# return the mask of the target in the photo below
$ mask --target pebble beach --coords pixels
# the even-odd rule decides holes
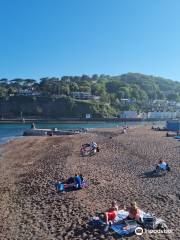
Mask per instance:
[[[140,237],[136,236],[120,238],[123,239],[141,239],[148,240],[153,239],[162,240],[166,239],[173,240],[180,240],[180,142],[170,137],[166,137],[165,132],[153,131],[148,126],[144,127],[137,126],[129,129],[126,134],[122,134],[120,128],[106,129],[96,129],[85,134],[81,134],[72,136],[50,137],[27,137],[14,140],[2,146],[0,152],[0,240],[7,240],[93,240],[105,239],[109,240],[119,239],[119,236],[112,231],[105,233],[97,229],[93,229],[88,223],[97,212],[105,212],[114,198],[117,201],[120,208],[128,204],[132,201],[136,201],[139,207],[145,211],[153,213],[157,216],[165,220],[170,230],[170,233],[145,233]],[[65,179],[76,174],[81,172],[89,184],[88,188],[81,190],[63,193],[58,193],[55,189],[54,185],[57,180]],[[164,176],[153,177],[149,174],[154,168],[161,158],[171,165],[171,171]],[[94,141],[98,144],[100,151],[96,155],[87,157],[80,157],[80,148],[83,143],[89,143]]]

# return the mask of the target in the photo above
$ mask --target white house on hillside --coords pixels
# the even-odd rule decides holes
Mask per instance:
[[[153,118],[162,119],[160,118],[164,119],[169,118],[169,119],[174,118],[176,118],[176,112],[148,112],[147,117],[149,118]]]

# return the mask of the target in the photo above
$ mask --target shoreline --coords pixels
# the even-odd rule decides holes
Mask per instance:
[[[107,122],[83,122],[84,125],[85,124],[87,124],[87,127],[88,131],[92,131],[94,129],[99,129],[97,128],[103,129],[107,128],[108,129],[114,129],[119,128],[123,126],[123,123],[122,125],[108,126],[110,127],[104,126],[101,128],[99,126],[95,127],[90,127],[89,129],[88,125],[95,124],[99,124],[97,125],[109,123]],[[0,145],[7,143],[10,141],[23,137],[25,137],[22,135],[14,135],[10,136],[5,136],[1,137],[0,135]],[[153,123],[149,122],[125,122],[127,123],[122,122],[127,125],[132,127],[135,126],[143,126],[150,125]],[[9,123],[4,123],[0,124],[0,128],[2,126],[3,128],[3,124],[17,124],[16,123],[11,123],[13,122]],[[29,123],[25,123],[19,122],[19,124],[31,124]],[[67,123],[67,121],[65,124],[69,125],[74,123]],[[57,128],[60,130],[67,130],[65,129]],[[83,124],[77,122],[74,124]],[[160,123],[163,124],[161,123],[163,122],[158,122],[160,126]],[[62,122],[58,124],[64,124]],[[43,124],[51,124],[49,123],[45,123]],[[28,129],[23,129],[26,130],[31,128],[26,128]],[[77,128],[73,128],[71,129],[75,129]],[[44,125],[42,124],[44,123],[39,123],[41,124]],[[79,125],[78,127],[80,127]],[[117,123],[118,125],[118,122]],[[83,127],[84,129],[84,126]]]
[[[0,145],[3,145],[11,141],[21,138],[25,137],[29,137],[30,136],[17,135],[14,135],[10,136],[5,136],[1,137],[0,135]],[[151,125],[153,124],[150,122],[135,122],[137,123],[132,122],[132,124],[129,122],[127,122],[127,126],[132,127],[137,127],[137,126],[141,127],[145,127]],[[88,128],[87,126],[87,128],[89,132],[93,130],[97,130],[100,129],[102,130],[111,129],[113,130],[118,128],[119,130],[122,126],[123,128],[123,125],[118,125],[114,126],[106,127],[103,126],[102,128],[96,127]],[[157,122],[159,123],[158,126],[163,126],[163,123],[161,122]],[[104,123],[106,122],[98,122],[96,123],[99,124]],[[67,129],[63,129],[61,130],[66,130]],[[92,122],[95,124],[96,122]],[[49,123],[45,123],[43,124],[47,124]],[[66,124],[70,124],[72,123],[68,123]],[[90,124],[92,123],[88,123],[86,124]],[[28,123],[23,123],[26,124]],[[81,124],[83,123],[78,123]],[[14,124],[13,122],[12,124]],[[60,130],[62,129],[58,129]],[[3,124],[2,125],[3,127]]]
[[[92,123],[109,123],[113,122],[122,123],[136,122],[139,123],[143,122],[147,123],[154,122],[163,122],[168,120],[170,119],[151,119],[133,118],[95,118],[89,119],[75,118],[71,118],[53,119],[25,119],[25,117],[23,121],[23,119],[6,119],[0,120],[0,124],[20,124],[25,123],[30,124],[33,122],[37,124],[62,124],[73,124]]]

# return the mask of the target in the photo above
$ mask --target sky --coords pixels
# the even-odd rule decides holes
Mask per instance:
[[[129,72],[136,72],[169,78],[180,82],[180,0],[0,0],[0,78],[6,78],[11,79],[20,77],[38,79],[44,77],[60,77],[66,75],[99,74],[118,75]]]

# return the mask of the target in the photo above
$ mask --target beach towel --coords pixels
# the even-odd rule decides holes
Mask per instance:
[[[114,222],[111,226],[110,228],[118,234],[122,236],[125,235],[130,235],[135,233],[135,229],[138,227],[140,227],[140,225],[134,220],[127,221],[125,220],[127,218],[129,214],[128,211],[123,210],[119,210],[118,213],[118,214]],[[146,218],[152,216],[148,213],[143,212],[145,211],[140,210],[140,217],[141,219]],[[126,221],[124,222],[122,223],[122,220],[124,220]],[[121,223],[118,223],[119,222]]]
[[[136,228],[140,226],[136,221],[133,221],[133,225],[131,222],[131,224],[127,222],[128,223],[113,224],[111,227],[112,230],[118,234],[122,236],[127,235],[134,234]]]

